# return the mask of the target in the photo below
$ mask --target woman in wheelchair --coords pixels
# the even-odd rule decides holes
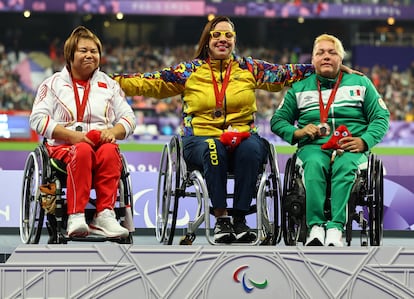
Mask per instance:
[[[343,73],[340,69],[345,53],[342,43],[339,39],[331,35],[324,34],[316,37],[313,48],[312,60],[316,73],[302,81],[295,83],[287,93],[271,120],[272,131],[290,144],[298,144],[297,155],[297,160],[306,192],[306,223],[310,231],[306,244],[310,246],[343,246],[342,235],[346,221],[346,206],[357,173],[360,166],[367,161],[368,153],[374,145],[380,142],[388,130],[389,122],[389,111],[372,83],[367,77],[354,74]],[[342,124],[350,133],[339,137],[336,147],[322,148]],[[331,185],[331,218],[326,220],[324,208],[326,197],[326,188]]]
[[[46,146],[50,157],[63,161],[66,165],[67,175],[67,211],[68,215],[67,234],[71,237],[81,237],[93,233],[109,237],[127,237],[129,233],[127,229],[121,226],[115,218],[114,208],[122,166],[121,156],[116,141],[128,137],[135,129],[135,118],[132,110],[126,101],[118,83],[99,70],[100,61],[102,50],[102,45],[98,37],[85,27],[79,26],[73,30],[64,45],[64,56],[67,64],[63,69],[44,81],[40,86],[37,93],[30,118],[31,128],[46,138]],[[95,190],[97,198],[96,207],[96,214],[89,226],[86,222],[84,212],[89,200],[92,186]]]
[[[274,92],[279,91],[284,87],[313,73],[313,67],[309,65],[278,65],[246,57],[241,57],[235,54],[236,31],[233,23],[228,17],[216,17],[205,25],[196,50],[195,59],[153,73],[115,74],[114,79],[118,81],[127,95],[143,95],[162,99],[181,94],[183,102],[183,128],[182,133],[183,155],[186,162],[201,169],[206,182],[216,221],[214,237],[216,243],[249,242],[256,237],[246,224],[245,216],[249,209],[255,190],[259,170],[268,157],[265,142],[259,137],[254,121],[254,115],[257,109],[256,105],[255,88]],[[227,207],[227,175],[230,171],[235,175],[235,186],[232,217]]]

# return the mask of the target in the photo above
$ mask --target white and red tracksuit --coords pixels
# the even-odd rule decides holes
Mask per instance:
[[[111,128],[117,124],[121,124],[125,129],[127,137],[133,133],[136,125],[134,113],[126,101],[118,83],[111,79],[104,73],[97,70],[90,80],[90,88],[88,100],[82,122],[77,122],[77,110],[71,76],[66,66],[61,72],[57,72],[41,84],[37,93],[30,118],[31,128],[47,139],[47,146],[50,156],[64,161],[67,165],[67,194],[68,214],[83,213],[89,199],[91,187],[95,188],[97,199],[97,213],[107,208],[112,209],[115,203],[122,166],[119,149],[117,144],[106,143],[96,148],[84,142],[71,145],[65,144],[63,140],[56,140],[52,138],[53,131],[58,124],[73,130],[81,125],[83,133],[94,129],[99,130]],[[79,96],[82,100],[85,88],[81,85],[77,85]]]

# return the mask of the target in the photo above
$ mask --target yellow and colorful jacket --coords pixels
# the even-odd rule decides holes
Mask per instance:
[[[314,67],[309,64],[290,64],[282,65],[274,64],[261,60],[233,55],[232,57],[226,60],[212,60],[208,61],[197,59],[187,62],[182,62],[174,66],[150,73],[118,74],[113,77],[128,96],[139,95],[161,99],[181,94],[183,103],[182,117],[183,121],[182,136],[203,136],[218,137],[230,126],[235,131],[256,133],[257,129],[254,123],[255,112],[257,112],[255,90],[260,89],[275,92],[282,90],[286,86],[290,86],[293,82],[298,81],[314,73]],[[223,112],[220,117],[215,117],[216,103],[212,77],[212,69],[220,91],[227,66],[230,62],[232,65],[229,82],[226,89],[222,108]]]

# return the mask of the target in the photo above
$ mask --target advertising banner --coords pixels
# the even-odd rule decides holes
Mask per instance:
[[[58,1],[52,0],[26,0],[24,1],[0,1],[0,11],[19,12],[26,10],[42,12],[55,12],[109,14],[121,12],[125,14],[141,15],[200,16],[211,14],[221,15],[273,18],[295,18],[299,17],[308,18],[353,19],[385,19],[391,17],[401,20],[412,20],[414,6],[377,4],[340,4],[326,3],[319,1],[305,3],[299,2],[258,3],[254,1],[246,1],[242,2],[198,0],[192,1],[188,0],[174,1],[124,0],[62,0]]]
[[[385,156],[381,158],[384,162],[386,175],[384,181],[384,229],[395,230],[410,230],[414,229],[414,215],[412,212],[414,209],[414,186],[412,183],[413,176],[410,167],[410,163],[404,163],[404,159],[400,159],[396,157]],[[153,228],[155,225],[155,211],[157,199],[157,190],[159,153],[126,153],[126,157],[129,163],[129,167],[131,175],[134,205],[134,217],[135,227],[140,228]],[[20,208],[23,174],[22,170],[0,171],[0,187],[2,191],[0,201],[0,227],[19,227],[20,215]],[[177,227],[186,227],[188,221],[196,216],[197,201],[192,198],[182,198],[179,203]],[[279,164],[284,165],[289,156],[285,155],[279,155]],[[254,215],[251,215],[248,221],[255,221]],[[229,182],[229,191],[232,191],[232,181]],[[407,165],[405,169],[402,165]],[[280,169],[284,170],[284,166]]]

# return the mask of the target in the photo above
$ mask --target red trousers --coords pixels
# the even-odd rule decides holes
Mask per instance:
[[[105,209],[113,209],[117,198],[118,186],[121,174],[122,164],[119,148],[117,144],[107,143],[101,145],[96,149],[87,143],[82,142],[74,145],[50,146],[47,147],[51,158],[59,159],[66,163],[67,175],[66,189],[67,203],[67,210],[68,214],[83,213],[89,201],[91,189],[95,189],[97,201],[96,204],[96,211],[99,212]]]

